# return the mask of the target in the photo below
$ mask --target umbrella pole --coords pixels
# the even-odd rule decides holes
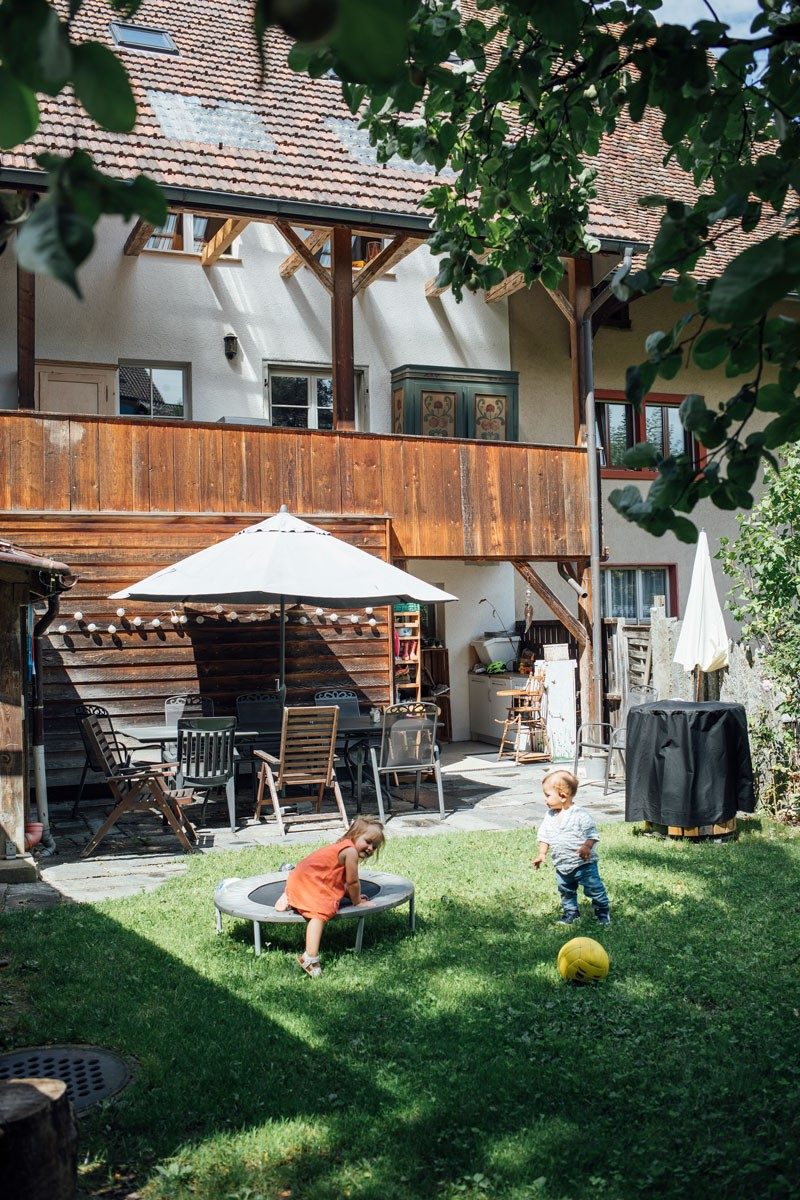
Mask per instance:
[[[698,666],[695,670],[695,694],[694,698],[696,702],[701,701],[703,688],[703,672]]]
[[[279,652],[279,688],[285,691],[285,654],[286,634],[285,611],[285,597],[281,595],[280,608]]]

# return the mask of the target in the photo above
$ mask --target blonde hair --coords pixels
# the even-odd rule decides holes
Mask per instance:
[[[561,792],[561,788],[557,785],[562,785],[571,798],[575,796],[579,786],[579,782],[577,778],[573,773],[561,768],[557,768],[549,772],[542,780],[542,786],[549,781],[553,781]]]
[[[386,840],[384,826],[379,819],[362,816],[357,816],[347,830],[344,837],[353,841],[372,830],[376,830],[378,834],[374,847],[374,851],[377,856],[384,845]]]

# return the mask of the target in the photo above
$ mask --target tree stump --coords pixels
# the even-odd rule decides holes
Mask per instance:
[[[67,1084],[60,1080],[24,1078],[0,1082],[0,1176],[3,1200],[71,1200],[75,1193],[77,1172],[77,1129],[71,1105],[67,1097]]]

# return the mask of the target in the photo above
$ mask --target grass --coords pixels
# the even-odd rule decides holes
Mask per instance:
[[[641,838],[620,824],[603,828],[601,867],[613,904],[614,926],[602,931],[588,917],[568,931],[554,925],[558,903],[551,871],[532,873],[535,832],[404,839],[389,843],[381,866],[414,877],[418,896],[418,933],[408,936],[404,909],[369,922],[362,956],[351,954],[353,926],[331,927],[323,943],[324,977],[310,982],[295,964],[302,928],[279,931],[261,959],[252,956],[250,926],[226,921],[224,937],[214,937],[210,892],[219,878],[271,870],[286,856],[286,847],[196,858],[185,876],[135,900],[12,914],[3,921],[12,1004],[5,1009],[4,1047],[60,1041],[99,1043],[136,1059],[136,1080],[119,1101],[94,1110],[80,1125],[85,1187],[93,1195],[124,1195],[136,1185],[145,1200],[564,1200],[664,1197],[785,1198],[799,1193],[800,1069],[797,1055],[800,838],[774,825],[749,819],[737,844],[692,846]],[[562,983],[554,970],[557,949],[576,933],[599,937],[612,955],[611,975],[603,985],[578,990]]]

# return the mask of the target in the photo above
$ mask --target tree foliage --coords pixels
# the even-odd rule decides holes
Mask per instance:
[[[440,172],[425,201],[432,216],[431,249],[441,256],[438,283],[456,294],[491,286],[513,271],[554,288],[563,274],[562,257],[599,249],[586,231],[601,141],[625,120],[640,122],[648,109],[659,113],[666,156],[689,173],[698,197],[652,195],[639,200],[661,212],[659,231],[641,269],[618,273],[613,286],[622,301],[644,296],[672,275],[675,298],[685,309],[672,328],[648,336],[645,360],[627,372],[627,397],[638,407],[659,378],[671,381],[688,361],[702,369],[723,368],[731,383],[727,401],[713,408],[699,394],[686,397],[681,420],[706,452],[701,462],[635,447],[630,464],[656,466],[659,475],[645,497],[633,486],[611,494],[618,511],[657,535],[670,529],[687,541],[697,536],[687,516],[703,497],[726,509],[751,506],[754,479],[777,447],[800,440],[800,325],[775,306],[800,288],[800,76],[800,3],[796,0],[758,0],[749,38],[734,37],[712,9],[691,27],[656,22],[660,0],[477,0],[470,7],[452,0],[254,0],[254,41],[264,69],[266,37],[276,24],[297,41],[289,59],[295,68],[319,77],[333,68],[341,80],[345,100],[368,132],[382,162],[397,154]],[[64,18],[49,0],[0,0],[0,147],[10,148],[30,138],[38,125],[38,94],[55,95],[68,85],[91,117],[104,128],[125,132],[135,124],[135,104],[124,69],[108,47],[71,36],[84,0],[64,0]],[[162,193],[144,176],[124,184],[99,173],[83,150],[66,157],[42,155],[37,159],[49,178],[49,191],[31,216],[19,195],[0,196],[0,244],[19,228],[19,261],[29,269],[48,272],[78,291],[76,270],[92,250],[94,225],[102,213],[138,214],[157,226],[166,217]],[[750,244],[715,271],[713,252],[729,245],[737,230]],[[141,0],[107,0],[111,8],[133,17]],[[751,417],[766,413],[766,427],[752,431]]]
[[[563,272],[561,256],[599,249],[586,230],[601,140],[624,120],[640,122],[649,108],[660,114],[666,160],[676,160],[698,190],[694,204],[683,196],[643,195],[639,203],[661,210],[660,228],[642,268],[615,277],[617,297],[628,301],[657,289],[665,276],[673,276],[675,299],[687,308],[670,330],[653,332],[646,341],[646,360],[627,371],[627,396],[638,407],[659,378],[671,381],[689,361],[701,369],[724,368],[732,387],[726,403],[713,408],[699,395],[688,396],[680,412],[685,426],[706,451],[700,466],[684,454],[664,456],[649,448],[632,451],[631,466],[640,466],[644,454],[660,474],[645,497],[632,485],[611,494],[615,508],[656,535],[671,529],[684,540],[695,540],[695,526],[684,516],[705,496],[722,508],[750,507],[757,471],[777,447],[800,438],[800,326],[788,315],[772,310],[800,285],[800,239],[797,234],[800,175],[800,6],[793,0],[760,0],[749,38],[733,37],[708,3],[709,16],[690,27],[656,23],[659,0],[498,0],[476,0],[475,15],[464,20],[452,0],[426,0],[415,7],[408,22],[407,54],[390,84],[376,84],[365,69],[338,53],[336,42],[296,46],[289,61],[316,76],[333,68],[342,78],[344,95],[385,162],[395,154],[435,167],[441,174],[425,201],[434,218],[431,248],[442,256],[437,283],[461,292],[491,286],[513,271],[555,287]],[[739,230],[751,243],[721,268],[701,271]],[[769,416],[766,427],[753,432],[748,423],[757,410]]]

